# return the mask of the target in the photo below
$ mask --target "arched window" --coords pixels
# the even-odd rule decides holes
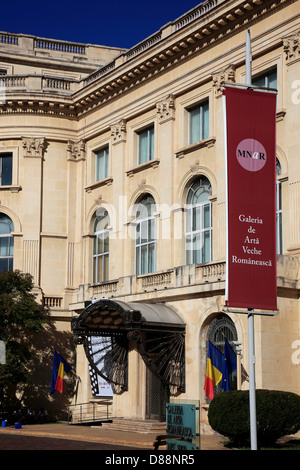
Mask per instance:
[[[99,211],[95,219],[94,226],[94,232],[93,255],[93,283],[100,283],[109,280],[109,231],[108,229],[110,221],[107,211],[104,209]]]
[[[139,203],[137,207],[136,214],[136,274],[143,274],[155,272],[156,266],[156,227],[154,215],[156,206],[153,197],[150,195],[146,195]]]
[[[0,213],[0,272],[5,272],[13,269],[14,240],[11,232],[15,231],[14,230],[14,226],[12,221],[6,214]]]
[[[283,251],[282,246],[282,189],[281,182],[278,178],[279,175],[281,175],[281,167],[280,163],[278,159],[276,159],[276,173],[277,177],[276,184],[276,218],[277,240],[277,253],[281,255]]]
[[[201,177],[194,182],[189,189],[187,196],[186,225],[186,264],[203,263],[211,261],[212,241],[211,202],[208,199],[211,194],[211,186],[209,180],[205,177]]]
[[[234,343],[238,340],[237,332],[235,326],[233,322],[226,314],[221,314],[214,318],[209,327],[207,333],[207,341],[209,341],[217,347],[221,353],[224,353],[225,337],[234,351],[235,351],[236,347]],[[237,388],[237,371],[234,371],[229,378],[230,382],[230,390]],[[219,393],[222,390],[220,382],[215,388],[215,394]]]

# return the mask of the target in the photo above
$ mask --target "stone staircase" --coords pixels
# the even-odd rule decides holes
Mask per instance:
[[[109,422],[102,422],[102,428],[107,428],[111,430],[115,430],[128,432],[145,433],[149,433],[166,434],[166,422],[161,422],[154,420],[140,420],[134,419],[116,418]]]

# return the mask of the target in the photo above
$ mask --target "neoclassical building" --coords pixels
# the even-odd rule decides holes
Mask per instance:
[[[300,280],[300,161],[298,157],[300,145],[300,0],[207,0],[129,50],[73,43],[4,32],[0,34],[0,243],[0,270],[16,269],[33,274],[39,298],[49,309],[57,330],[73,335],[76,346],[76,372],[81,380],[77,385],[76,404],[110,398],[112,416],[133,419],[164,419],[164,403],[170,399],[200,400],[201,419],[204,424],[209,403],[204,391],[208,339],[222,350],[225,336],[239,355],[237,377],[232,377],[232,387],[248,389],[247,316],[224,311],[226,263],[226,233],[223,89],[227,82],[238,85],[245,83],[245,32],[250,28],[252,43],[252,82],[255,86],[277,88],[277,275],[278,315],[255,317],[256,387],[300,392],[299,356],[300,326],[299,294]]]

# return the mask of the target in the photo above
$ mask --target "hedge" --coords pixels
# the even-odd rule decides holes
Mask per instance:
[[[296,433],[300,428],[300,396],[290,392],[270,390],[256,390],[256,411],[257,433],[257,442],[259,447],[274,445],[279,437]],[[249,398],[249,391],[227,391],[216,395],[209,406],[208,415],[209,425],[218,433],[230,439],[232,443],[238,446],[249,445],[250,437],[250,421]]]

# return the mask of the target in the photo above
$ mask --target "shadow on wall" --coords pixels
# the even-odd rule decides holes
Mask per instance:
[[[37,422],[38,413],[43,408],[46,412],[46,421],[67,420],[67,410],[73,396],[74,396],[76,383],[73,375],[69,374],[65,375],[63,385],[63,395],[56,391],[50,396],[50,391],[53,363],[53,357],[54,349],[59,352],[70,365],[71,367],[75,367],[75,349],[73,341],[73,334],[69,331],[58,331],[51,320],[43,326],[43,330],[36,335],[34,342],[30,346],[31,357],[28,366],[32,372],[27,383],[18,385],[13,389],[11,388],[6,401],[6,409],[11,417],[14,410],[21,410],[22,416],[26,415],[28,410],[31,409],[35,411],[35,417],[32,421]]]

